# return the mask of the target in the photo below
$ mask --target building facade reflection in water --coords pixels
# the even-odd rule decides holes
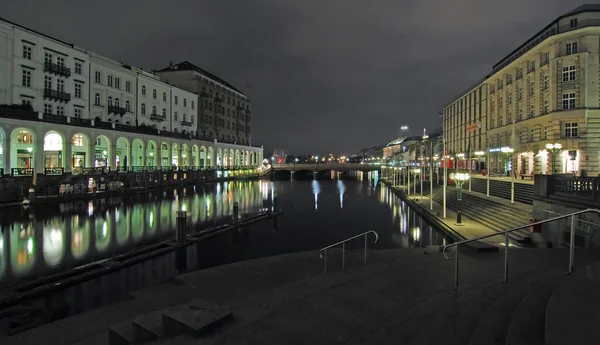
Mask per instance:
[[[172,237],[176,226],[176,211],[182,210],[188,213],[188,229],[200,229],[216,223],[225,223],[232,215],[234,202],[238,201],[240,215],[254,213],[264,210],[263,204],[272,197],[270,182],[266,181],[223,182],[210,189],[194,191],[193,189],[174,190],[158,196],[154,195],[138,196],[136,200],[104,199],[82,203],[62,204],[48,210],[48,206],[26,210],[18,217],[1,226],[0,237],[0,285],[74,267],[79,265],[114,256],[143,244],[152,243]]]

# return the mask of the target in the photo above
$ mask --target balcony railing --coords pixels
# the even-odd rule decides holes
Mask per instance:
[[[548,195],[563,196],[587,200],[588,201],[598,201],[600,194],[600,179],[591,177],[573,177],[553,176],[549,176],[550,180],[548,191]]]
[[[127,114],[127,109],[119,106],[109,105],[108,108],[108,113],[124,115],[126,112]]]
[[[91,120],[87,119],[73,117],[71,118],[70,119],[70,123],[74,125],[83,126],[91,126]]]
[[[166,117],[160,114],[152,113],[150,116],[151,119],[154,120],[161,121],[165,121],[166,119]]]
[[[65,116],[47,113],[43,113],[43,120],[54,123],[65,124],[67,123],[67,117]]]
[[[11,171],[11,176],[16,176],[14,177],[21,176],[33,176],[33,169],[31,168],[12,168]]]
[[[70,77],[72,71],[68,68],[51,62],[45,62],[44,67],[44,71],[47,72],[68,77]]]
[[[64,169],[62,168],[44,168],[44,175],[53,176],[58,176],[63,175],[64,171]]]
[[[189,121],[183,120],[182,122],[181,120],[181,125],[184,126],[192,126],[193,124]]]
[[[69,102],[71,99],[71,94],[67,93],[63,91],[55,90],[46,88],[45,90],[44,88],[44,99],[52,99],[64,102]]]

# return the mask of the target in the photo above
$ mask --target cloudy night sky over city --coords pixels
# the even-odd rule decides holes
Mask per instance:
[[[583,4],[581,0],[452,0],[369,1],[357,0],[315,1],[258,1],[146,0],[142,1],[4,0],[0,3],[0,17],[136,67],[151,70],[167,67],[170,61],[176,63],[187,60],[231,83],[250,97],[253,108],[252,143],[265,146],[266,151],[281,147],[291,153],[325,154],[352,154],[361,149],[385,143],[398,136],[401,124],[410,126],[410,134],[422,134],[423,128],[434,130],[442,126],[437,116],[447,102],[488,73],[494,64],[558,16]]]

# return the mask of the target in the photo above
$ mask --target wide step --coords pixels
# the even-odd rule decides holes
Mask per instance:
[[[199,299],[195,299],[190,302],[161,310],[145,315],[139,315],[132,320],[128,320],[115,325],[111,326],[109,330],[109,345],[122,345],[156,343],[166,342],[170,339],[185,335],[197,337],[218,327],[224,324],[232,318],[232,312],[226,308],[220,307]]]

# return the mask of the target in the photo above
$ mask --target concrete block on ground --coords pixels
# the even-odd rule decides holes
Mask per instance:
[[[165,336],[164,328],[162,322],[162,315],[163,313],[162,310],[145,315],[136,316],[132,321],[133,334],[133,338],[134,342],[138,343],[152,341]]]
[[[183,334],[193,334],[197,336],[209,331],[232,319],[233,314],[230,310],[216,306],[200,299],[196,299],[189,303],[184,305],[167,309],[163,311],[162,320],[166,336],[177,336]]]
[[[127,320],[111,326],[108,331],[108,335],[109,345],[129,345],[133,343],[133,329],[132,325],[131,320]]]

